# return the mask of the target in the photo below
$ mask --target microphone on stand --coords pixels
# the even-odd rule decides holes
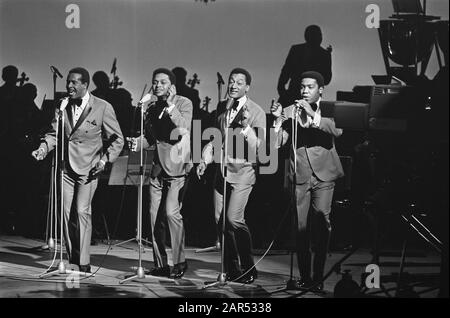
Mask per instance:
[[[62,75],[55,66],[50,66],[51,71],[59,77],[62,78],[64,77]]]
[[[153,95],[151,92],[149,93],[148,93],[142,97],[142,99],[138,102],[138,106],[142,106],[145,103],[151,100],[151,99]]]
[[[234,98],[229,97],[227,100],[226,109],[229,110],[232,106],[235,100]]]
[[[62,97],[61,103],[59,109],[61,112],[64,111],[67,106],[69,101],[69,97],[64,97],[63,99]]]

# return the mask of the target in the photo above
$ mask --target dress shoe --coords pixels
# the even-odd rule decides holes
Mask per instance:
[[[185,272],[188,268],[187,261],[180,263],[174,265],[173,269],[172,269],[170,277],[174,279],[178,279],[182,278]]]
[[[323,293],[324,291],[324,284],[322,283],[320,283],[315,286],[314,287],[312,290],[314,292]]]
[[[149,272],[149,275],[163,277],[170,277],[170,269],[169,265],[165,265],[165,266],[160,267],[156,267],[152,268]]]
[[[86,264],[88,265],[79,265],[79,271],[82,272],[87,273],[91,273],[91,268],[90,264]]]
[[[309,289],[312,285],[313,282],[312,281],[310,278],[302,278],[298,280],[297,280],[295,284],[295,288],[300,290]]]

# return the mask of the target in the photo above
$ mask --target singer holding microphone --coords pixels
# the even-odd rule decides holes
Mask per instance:
[[[92,230],[92,223],[91,216],[92,212],[91,203],[98,183],[97,176],[104,170],[106,162],[112,162],[119,156],[124,144],[123,136],[113,108],[109,103],[88,93],[90,79],[88,71],[80,67],[70,69],[66,83],[66,87],[69,97],[63,99],[58,107],[50,129],[45,135],[38,149],[32,152],[32,156],[37,160],[42,160],[55,148],[57,141],[56,128],[62,112],[64,112],[64,160],[63,198],[64,208],[64,232],[67,251],[70,263],[78,265],[81,272],[91,272],[90,263],[90,246]],[[110,144],[103,153],[102,132],[110,139]]]
[[[176,94],[176,78],[173,72],[165,68],[158,68],[153,73],[151,90],[154,95],[148,94],[143,97],[140,104],[150,101],[145,114],[143,146],[140,142],[140,138],[129,138],[131,151],[140,151],[141,146],[147,149],[156,143],[156,149],[153,161],[150,182],[150,215],[151,219],[154,266],[150,271],[149,275],[167,277],[178,279],[183,277],[188,266],[185,257],[184,249],[185,241],[185,230],[181,212],[183,197],[187,184],[187,176],[192,167],[190,152],[190,134],[193,110],[192,102],[187,98]],[[165,248],[165,224],[166,218],[170,232],[173,267],[171,271],[168,263],[167,254]]]
[[[251,76],[247,70],[240,68],[235,68],[230,73],[228,83],[228,100],[221,102],[216,109],[224,109],[217,117],[216,127],[220,129],[222,136],[220,144],[222,148],[222,158],[216,158],[217,167],[215,179],[214,199],[215,211],[215,219],[219,229],[219,233],[223,233],[220,220],[221,216],[226,218],[224,238],[222,245],[224,249],[224,269],[227,280],[250,284],[257,278],[257,274],[252,255],[252,247],[251,234],[244,215],[246,206],[256,180],[257,170],[257,154],[259,146],[265,137],[266,115],[262,108],[254,102],[247,96],[251,82]],[[204,147],[201,161],[197,167],[197,174],[200,178],[204,173],[208,164],[212,163],[217,155],[213,150],[213,144],[218,140],[213,140]],[[224,177],[226,182],[226,202],[224,202]],[[224,217],[223,211],[226,204],[226,212]],[[245,156],[239,156],[240,151]]]
[[[313,71],[301,73],[300,80],[300,99],[296,100],[294,104],[283,109],[280,103],[272,102],[271,113],[274,118],[274,128],[278,134],[277,147],[287,144],[287,140],[294,138],[293,146],[290,151],[290,160],[289,179],[295,187],[296,217],[297,222],[296,237],[297,261],[301,278],[297,283],[298,288],[308,288],[314,285],[320,292],[323,288],[323,276],[331,229],[330,216],[335,180],[343,175],[343,170],[334,143],[334,138],[342,135],[342,129],[336,128],[333,118],[329,118],[322,106],[321,96],[324,88],[324,78],[320,73]],[[313,275],[311,279],[311,237],[315,239],[313,247],[314,254],[313,267]],[[308,219],[308,214],[311,210],[312,215]],[[293,131],[297,133],[295,137]]]

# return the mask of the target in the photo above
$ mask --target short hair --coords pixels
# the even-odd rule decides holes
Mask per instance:
[[[305,30],[304,35],[306,42],[319,42],[320,45],[322,39],[322,35],[321,28],[317,25],[309,25]]]
[[[318,72],[314,71],[305,71],[307,72],[303,72],[300,77],[300,81],[304,79],[305,78],[310,78],[315,79],[319,87],[324,87],[324,79],[322,75]]]
[[[87,88],[89,85],[90,81],[90,77],[89,73],[85,68],[79,67],[75,67],[70,70],[68,74],[74,73],[82,75],[81,76],[81,82],[83,83],[87,83]]]
[[[230,73],[229,77],[230,79],[233,74],[241,74],[245,75],[246,79],[246,84],[249,85],[251,84],[251,80],[252,80],[250,73],[246,70],[242,68],[234,68]]]
[[[176,84],[176,77],[174,73],[170,70],[166,68],[156,68],[158,69],[154,70],[152,77],[153,80],[157,74],[165,74],[169,77],[170,81],[172,84]]]
[[[12,65],[7,65],[9,66],[5,66],[2,71],[2,79],[6,81],[14,81],[17,79],[18,75],[18,68]]]

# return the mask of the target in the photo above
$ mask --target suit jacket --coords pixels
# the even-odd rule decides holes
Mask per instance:
[[[333,118],[326,117],[323,111],[319,127],[302,128],[298,125],[297,149],[294,151],[291,141],[287,141],[290,148],[290,161],[289,170],[290,179],[292,182],[295,171],[295,156],[297,157],[296,164],[296,183],[301,184],[306,182],[310,179],[312,171],[320,181],[332,181],[344,175],[341,163],[335,147],[334,138],[342,135],[342,129],[336,128]],[[289,135],[289,139],[292,140],[292,124],[293,120],[291,115],[293,106],[283,109],[288,118],[283,124],[280,134],[284,132]],[[322,101],[319,107],[326,103]]]
[[[227,161],[227,180],[229,183],[250,184],[254,184],[256,181],[256,172],[255,170],[257,165],[255,161],[247,160],[249,158],[231,158],[234,159],[241,159],[236,162],[230,162],[230,157]],[[266,126],[266,115],[263,109],[249,98],[247,98],[247,103],[241,108],[241,112],[246,107],[249,113],[248,123],[252,129],[257,129],[264,134],[257,137],[260,139],[264,138]],[[228,112],[226,109],[218,115],[217,120],[216,127],[220,129],[223,137],[225,136],[225,130],[227,126],[227,116]],[[258,147],[256,142],[251,143],[244,140],[245,145],[248,149],[248,152],[253,152],[257,153],[257,149],[253,149],[251,148]],[[217,109],[224,109],[227,101],[223,101],[224,105],[219,105]],[[240,114],[238,114],[230,125],[231,127],[239,118]],[[222,172],[221,165],[218,165],[217,174],[221,174]],[[239,133],[242,128],[237,128],[235,132]],[[225,138],[221,141],[225,143]],[[226,151],[230,154],[229,150]]]
[[[192,103],[188,98],[177,95],[173,98],[175,106],[168,115],[165,111],[163,115],[160,119],[159,117],[164,106],[168,106],[166,102],[151,102],[146,115],[146,136],[146,140],[149,145],[156,143],[157,152],[155,158],[155,164],[159,164],[166,174],[170,176],[179,176],[187,174],[192,166],[190,147],[190,133],[191,129],[193,108]],[[175,140],[171,138],[171,134],[177,138]]]
[[[282,68],[278,82],[277,88],[280,95],[280,102],[285,106],[289,105],[293,100],[294,96],[297,96],[300,91],[300,75],[306,71],[317,71],[324,77],[325,85],[329,84],[332,76],[331,59],[331,53],[325,49],[319,46],[315,47],[303,42],[302,44],[293,45],[290,49],[284,65]],[[289,85],[286,92],[285,86],[289,81]]]
[[[109,103],[91,94],[90,95],[89,101],[75,126],[73,125],[72,114],[72,110],[70,104],[64,111],[64,138],[65,158],[66,168],[70,168],[74,172],[80,175],[88,175],[90,170],[95,166],[98,161],[112,162],[119,156],[124,144],[124,139],[113,108]],[[56,127],[58,119],[59,106],[56,111],[56,115],[51,125],[51,130],[45,135],[44,139],[50,152],[56,144]],[[110,142],[109,146],[104,153],[102,152],[103,146],[102,133],[105,133]]]

